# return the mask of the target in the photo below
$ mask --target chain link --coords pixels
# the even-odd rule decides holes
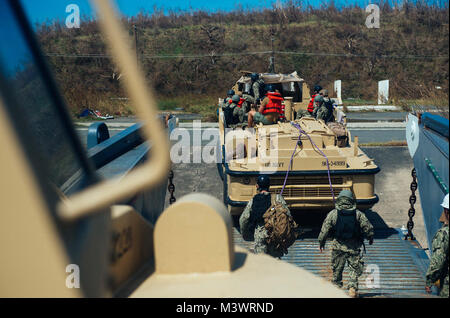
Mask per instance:
[[[174,197],[175,185],[173,183],[174,173],[172,169],[169,174],[169,181],[168,190],[170,194],[169,204],[173,204],[176,200],[175,195]]]
[[[417,185],[416,172],[415,168],[413,168],[411,174],[413,180],[411,183],[410,188],[412,193],[411,194],[409,198],[410,207],[408,211],[408,215],[409,219],[407,223],[407,227],[408,231],[404,238],[406,241],[409,237],[410,240],[415,240],[415,238],[412,232],[412,231],[414,227],[413,217],[415,216],[415,211],[414,204],[416,203],[417,199],[415,192],[417,189]]]

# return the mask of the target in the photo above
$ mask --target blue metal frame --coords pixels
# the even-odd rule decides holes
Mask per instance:
[[[96,169],[98,169],[139,145],[143,143],[144,140],[141,135],[140,131],[142,124],[138,123],[124,130],[110,138],[95,146],[94,146],[88,150],[88,157],[93,163]]]
[[[88,129],[87,142],[87,147],[88,149],[93,147],[110,138],[110,136],[108,128],[104,122],[98,122],[90,125]]]

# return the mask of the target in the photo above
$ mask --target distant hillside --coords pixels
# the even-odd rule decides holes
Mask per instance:
[[[277,72],[291,72],[295,70],[311,85],[318,83],[331,88],[334,79],[342,80],[343,97],[367,100],[376,100],[377,80],[390,79],[391,99],[398,103],[402,100],[423,101],[434,103],[448,103],[449,75],[449,9],[420,4],[414,5],[407,4],[400,8],[382,4],[380,29],[370,29],[365,26],[366,14],[362,8],[348,7],[339,10],[332,6],[319,9],[303,8],[293,2],[279,9],[252,12],[210,13],[205,12],[140,15],[123,21],[129,32],[131,44],[135,46],[134,25],[136,25],[139,60],[146,75],[161,99],[196,100],[206,97],[210,101],[225,93],[240,75],[239,70],[263,72],[268,70],[269,54],[252,54],[271,50],[272,29],[274,34],[275,65]],[[109,59],[95,21],[83,21],[80,29],[68,29],[58,24],[38,26],[38,36],[70,107],[74,113],[86,107],[125,114],[131,113],[133,109],[122,99],[116,99],[125,96],[120,87],[120,75]]]

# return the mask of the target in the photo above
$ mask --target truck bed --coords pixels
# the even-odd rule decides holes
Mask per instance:
[[[374,225],[375,231],[374,244],[370,246],[366,243],[366,252],[364,259],[366,270],[370,264],[377,265],[379,270],[379,287],[370,289],[365,282],[370,273],[366,272],[359,278],[360,297],[434,297],[425,293],[425,276],[429,262],[428,256],[417,241],[404,240],[402,230],[388,227],[382,222],[372,215],[377,213],[366,213]],[[316,227],[302,228],[303,233],[289,249],[289,253],[281,258],[283,260],[307,270],[328,280],[332,279],[332,273],[330,257],[331,253],[328,242],[324,252],[320,253],[317,239],[320,228]],[[235,226],[233,233],[235,243],[253,251],[253,242],[244,240]],[[348,272],[346,266],[343,276],[344,288],[348,278]]]

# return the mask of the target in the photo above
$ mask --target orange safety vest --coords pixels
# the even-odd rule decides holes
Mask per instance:
[[[282,101],[284,101],[284,100],[280,93],[273,92],[269,92],[265,95],[269,98],[269,101],[265,107],[262,113],[263,115],[271,113],[274,113],[283,114],[282,105]]]
[[[308,109],[307,107],[308,112],[312,113],[314,109],[314,101],[315,97],[319,94],[316,94],[312,95],[312,97],[308,105]]]

